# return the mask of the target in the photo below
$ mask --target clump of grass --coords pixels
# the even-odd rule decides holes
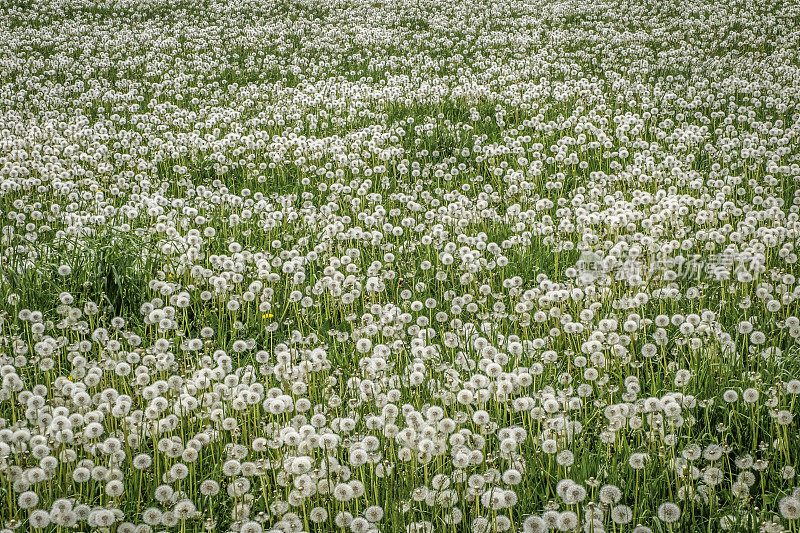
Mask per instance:
[[[52,311],[61,304],[58,296],[65,292],[107,308],[113,316],[136,315],[141,304],[149,298],[148,283],[155,273],[159,253],[157,242],[132,233],[106,227],[94,232],[91,236],[73,239],[65,238],[55,247],[49,247],[41,260],[33,263],[14,257],[4,265],[2,273],[2,287],[4,295],[15,294],[22,297],[17,305],[46,312]]]

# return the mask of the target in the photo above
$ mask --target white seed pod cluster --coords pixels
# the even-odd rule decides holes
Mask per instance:
[[[796,477],[800,453],[800,266],[800,6],[784,1],[635,2],[375,0],[9,1],[0,8],[0,531],[54,531],[403,532],[797,531],[800,526],[800,491]]]

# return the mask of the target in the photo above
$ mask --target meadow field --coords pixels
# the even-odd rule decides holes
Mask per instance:
[[[272,533],[800,532],[800,140],[800,4],[790,0],[5,0],[0,3],[0,533],[93,531],[113,533],[201,532]]]

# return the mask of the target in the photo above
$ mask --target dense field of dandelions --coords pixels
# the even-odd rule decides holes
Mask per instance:
[[[8,531],[453,532],[549,532],[800,531],[800,266],[800,4],[778,0],[677,1],[410,0],[12,0],[0,5],[0,527]]]

